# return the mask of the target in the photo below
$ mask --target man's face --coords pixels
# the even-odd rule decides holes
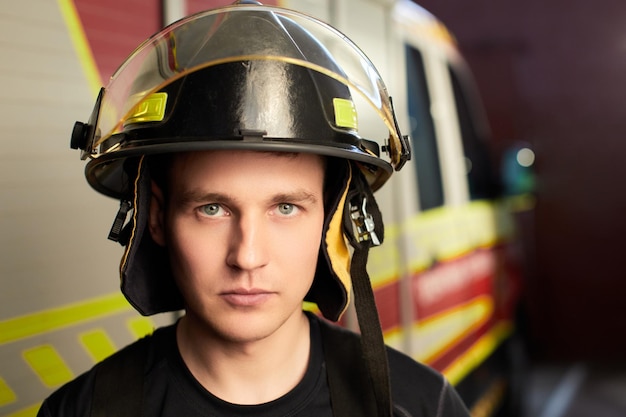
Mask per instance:
[[[188,319],[225,340],[242,342],[258,340],[273,334],[287,322],[300,319],[302,302],[312,283],[316,267],[324,220],[323,195],[324,169],[320,156],[301,154],[280,154],[246,151],[208,151],[182,154],[174,158],[169,179],[169,194],[166,202],[159,189],[155,188],[150,215],[150,230],[155,241],[168,248],[173,272],[186,303]]]

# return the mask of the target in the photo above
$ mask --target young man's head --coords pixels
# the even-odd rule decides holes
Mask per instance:
[[[164,188],[153,181],[149,220],[149,231],[154,242],[167,249],[174,278],[185,302],[186,319],[229,341],[243,342],[263,339],[290,322],[301,320],[302,302],[311,287],[315,275],[324,222],[324,189],[325,165],[322,157],[314,154],[222,150],[183,153],[173,156],[166,179],[168,185]]]
[[[122,291],[140,313],[150,314],[179,309],[193,301],[192,292],[182,284],[180,277],[189,275],[195,251],[207,250],[205,257],[216,253],[210,246],[186,245],[194,235],[191,227],[180,233],[181,208],[194,198],[194,190],[181,191],[192,178],[180,177],[193,167],[211,172],[211,176],[197,175],[204,181],[227,172],[234,177],[245,171],[252,177],[247,191],[251,206],[261,204],[262,178],[274,171],[269,169],[252,172],[252,167],[265,164],[269,168],[301,168],[297,172],[285,174],[291,181],[304,176],[308,181],[324,178],[327,185],[321,202],[325,212],[318,232],[296,235],[304,241],[297,249],[287,236],[281,243],[270,239],[264,247],[273,250],[273,245],[284,245],[285,253],[302,248],[302,263],[307,266],[303,283],[310,279],[310,248],[316,248],[314,275],[306,298],[316,303],[325,317],[336,321],[347,307],[350,284],[350,253],[346,242],[357,246],[382,239],[382,224],[371,221],[369,210],[374,203],[371,193],[388,179],[394,168],[399,170],[410,155],[406,138],[400,134],[385,86],[370,61],[346,37],[325,24],[296,12],[253,4],[239,4],[190,16],[164,29],[135,51],[114,75],[98,99],[88,124],[76,123],[71,146],[82,149],[84,158],[91,158],[86,170],[88,182],[100,192],[121,199],[122,207],[111,234],[113,238],[128,246],[121,263]],[[231,241],[243,240],[251,229],[240,224],[223,237],[219,250],[226,251]],[[169,174],[154,166],[154,159],[171,159]],[[209,194],[225,199],[227,190],[215,183]],[[282,194],[264,195],[267,201],[291,196],[286,184]],[[231,200],[204,205],[219,213]],[[223,253],[221,257],[230,259],[229,273],[236,271],[235,255]],[[122,229],[127,210],[132,209],[132,220]],[[291,203],[286,200],[280,209],[291,210]],[[326,157],[341,163],[321,164]],[[153,178],[167,188],[153,187]],[[214,164],[224,168],[215,172]],[[276,152],[292,155],[278,157]],[[176,155],[163,158],[156,155]]]

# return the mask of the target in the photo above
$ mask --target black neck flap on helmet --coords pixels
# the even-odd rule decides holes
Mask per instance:
[[[383,242],[383,223],[372,193],[384,184],[394,170],[399,170],[410,157],[409,139],[401,134],[384,83],[370,60],[344,35],[321,21],[294,11],[248,2],[195,14],[166,27],[139,46],[113,75],[109,84],[101,90],[88,123],[75,123],[70,147],[81,150],[81,158],[89,160],[84,171],[89,184],[99,192],[122,201],[109,237],[127,246],[120,267],[122,293],[141,314],[148,315],[184,308],[184,302],[172,277],[166,250],[155,243],[146,229],[152,177],[150,159],[157,155],[204,150],[248,150],[313,153],[328,157],[336,168],[333,173],[327,173],[326,218],[316,274],[307,299],[316,303],[325,317],[336,322],[349,304],[352,285],[354,289],[356,310],[362,334],[363,350],[372,379],[380,415],[390,415],[388,372],[382,334],[366,267],[368,248]]]

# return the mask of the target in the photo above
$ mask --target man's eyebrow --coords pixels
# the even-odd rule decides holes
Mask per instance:
[[[272,197],[272,201],[276,203],[285,202],[305,202],[316,203],[318,200],[317,196],[313,193],[306,190],[296,190],[292,192],[286,192],[277,194]]]
[[[176,201],[180,204],[200,203],[207,202],[227,202],[232,201],[235,199],[227,194],[214,192],[205,192],[201,190],[196,189],[181,191],[176,197]]]
[[[197,189],[195,190],[187,190],[180,193],[176,196],[176,201],[180,204],[185,204],[209,202],[228,203],[235,202],[239,199],[226,193],[216,192],[207,192]],[[274,203],[289,202],[309,202],[314,204],[318,202],[318,197],[313,193],[303,189],[299,189],[288,192],[283,192],[275,194],[270,197],[270,201]]]

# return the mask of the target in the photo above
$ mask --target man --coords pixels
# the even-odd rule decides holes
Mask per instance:
[[[121,207],[109,237],[127,246],[121,265],[122,291],[139,312],[148,314],[185,309],[179,322],[127,347],[53,394],[42,406],[39,416],[356,416],[467,416],[467,412],[454,390],[437,373],[384,346],[365,266],[368,248],[383,239],[382,220],[372,195],[410,156],[407,140],[398,130],[390,100],[371,62],[348,39],[324,24],[299,13],[253,4],[240,4],[195,15],[165,28],[132,54],[101,93],[88,124],[76,123],[71,144],[91,159],[86,168],[87,181],[100,192],[121,199]],[[361,336],[341,329],[302,309],[304,299],[315,303],[326,320],[338,321],[348,304],[352,281]],[[356,117],[369,112],[372,133],[360,128]],[[386,135],[382,146],[376,142],[381,126]],[[128,212],[132,212],[131,220],[124,226]]]

